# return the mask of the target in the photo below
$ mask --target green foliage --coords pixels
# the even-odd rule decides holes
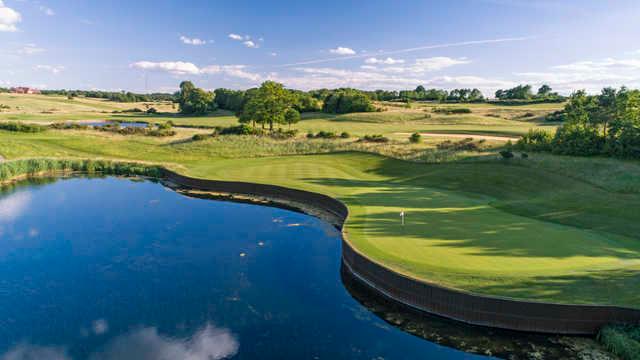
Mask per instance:
[[[443,107],[441,108],[435,108],[434,107],[433,112],[447,115],[458,114],[467,114],[472,113],[472,110],[468,108],[457,108]]]
[[[291,108],[289,108],[285,110],[284,119],[284,123],[288,124],[289,126],[293,124],[295,124],[299,122],[301,118],[300,114],[297,109]]]
[[[46,131],[46,127],[40,125],[21,123],[23,122],[0,122],[0,130],[3,130],[17,132],[34,133]]]
[[[324,101],[323,111],[329,113],[334,113],[341,114],[359,112],[372,112],[376,110],[372,103],[370,98],[362,91],[351,89],[339,89],[330,94]]]
[[[372,135],[366,135],[362,137],[359,141],[369,142],[378,143],[386,143],[390,141],[388,138],[380,134],[376,134]]]
[[[566,114],[564,110],[559,110],[551,113],[546,116],[545,117],[545,121],[550,122],[564,122],[566,119]]]
[[[73,122],[65,122],[63,123],[54,123],[48,126],[51,127],[49,128],[60,130],[86,130],[90,128],[89,126],[81,123]]]
[[[502,157],[502,158],[506,159],[510,159],[514,157],[514,155],[512,151],[508,150],[503,150],[499,152]]]
[[[467,138],[457,141],[446,140],[436,146],[439,150],[462,151],[475,151],[479,149],[478,144],[473,141],[473,138]]]
[[[96,98],[105,99],[116,102],[142,102],[165,101],[174,101],[174,97],[172,94],[162,93],[142,94],[138,94],[130,92],[115,92],[87,90],[42,90],[41,93],[45,95],[59,95],[66,96],[70,99],[79,96],[84,96],[88,98]]]
[[[195,87],[193,83],[189,81],[183,81],[180,85],[180,91],[178,94],[178,99],[179,109],[182,114],[202,115],[210,111],[216,110],[216,104],[214,101],[214,93]]]
[[[556,102],[560,102],[564,101],[564,97],[559,95],[557,92],[552,92],[552,88],[545,84],[540,87],[535,95],[533,94],[531,85],[521,85],[508,89],[500,89],[495,92],[495,97],[500,100],[500,104],[507,104],[516,105],[525,103],[529,104],[533,103]]]
[[[218,108],[232,111],[236,112],[241,110],[245,102],[245,92],[240,90],[232,90],[223,88],[219,88],[214,91],[215,96],[214,100]]]
[[[598,335],[598,340],[611,352],[624,360],[640,360],[640,326],[624,325],[611,325],[603,328]]]
[[[295,120],[295,115],[290,110],[294,104],[294,98],[290,92],[284,89],[283,85],[272,81],[265,81],[255,92],[246,94],[248,99],[244,105],[239,118],[241,123],[245,123],[249,122],[261,124],[263,127],[267,124],[272,132],[275,124],[283,124],[290,120]]]
[[[327,131],[321,131],[315,134],[311,133],[307,133],[307,138],[312,139],[335,139],[339,137],[336,133]]]
[[[135,135],[144,136],[163,137],[167,137],[176,135],[176,131],[172,130],[171,124],[172,123],[168,122],[157,127],[153,127],[150,123],[147,127],[137,127],[129,126],[121,127],[119,123],[116,122],[95,128],[100,131],[116,133],[122,135]]]
[[[68,160],[46,159],[29,159],[27,160],[17,160],[0,163],[0,181],[9,181],[20,176],[28,176],[46,172],[56,172],[69,171],[89,173],[98,173],[118,175],[135,175],[155,177],[160,177],[162,173],[161,167],[137,163],[116,162],[104,160]]]
[[[420,133],[416,132],[410,136],[409,141],[412,143],[420,143],[422,139],[422,135]]]
[[[222,128],[217,128],[217,133],[220,135],[263,135],[264,131],[249,126],[245,124],[239,124],[241,125]]]
[[[351,137],[351,135],[347,132],[342,132],[340,135],[341,138],[343,139],[347,139]]]
[[[515,146],[517,150],[532,151],[551,151],[552,147],[553,136],[549,133],[543,130],[537,129],[530,129],[528,133],[524,135],[521,139],[519,139]]]

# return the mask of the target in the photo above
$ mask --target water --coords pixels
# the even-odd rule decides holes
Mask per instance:
[[[0,197],[0,359],[178,359],[203,360],[228,358],[249,359],[469,359],[482,358],[434,342],[455,346],[474,343],[474,351],[484,352],[491,340],[511,337],[389,308],[346,279],[340,280],[340,233],[328,224],[309,216],[276,208],[184,197],[156,183],[109,177],[98,179],[79,178],[42,180],[6,190]],[[437,331],[438,337],[417,329]],[[447,337],[448,329],[456,335]]]

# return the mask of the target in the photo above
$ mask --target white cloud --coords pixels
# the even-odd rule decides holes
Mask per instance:
[[[48,16],[54,16],[55,14],[55,12],[50,8],[43,5],[40,5],[39,8],[39,10],[46,14]]]
[[[197,38],[192,38],[185,36],[180,36],[180,38],[181,42],[185,44],[198,46],[200,45],[204,45],[208,42],[207,41]]]
[[[403,74],[386,72],[374,67],[358,70],[353,70],[330,68],[301,67],[292,69],[299,74],[280,76],[270,76],[272,80],[282,82],[285,86],[304,90],[322,88],[352,87],[371,90],[376,89],[388,89],[393,90],[411,88],[420,85],[449,89],[464,87],[476,87],[485,92],[494,91],[499,88],[515,85],[511,82],[498,79],[492,79],[473,76],[443,76],[431,78],[427,78],[411,73]]]
[[[53,74],[58,74],[63,71],[64,71],[65,67],[64,66],[56,65],[58,66],[50,65],[37,65],[33,68],[36,70],[45,71],[49,72]]]
[[[347,47],[338,47],[334,49],[329,49],[330,53],[341,55],[353,55],[357,53],[352,49]]]
[[[31,202],[31,194],[28,192],[19,192],[0,199],[0,222],[10,222],[16,219],[22,215],[28,208]]]
[[[269,53],[269,55],[274,57],[278,55],[276,52],[273,52]]]
[[[22,19],[20,13],[11,8],[4,5],[4,1],[0,0],[0,32],[14,32],[18,30],[17,25]]]
[[[372,65],[363,65],[359,67],[362,69],[365,70],[377,70],[377,67]]]
[[[149,70],[162,71],[170,73],[174,75],[196,75],[200,73],[199,69],[194,63],[178,61],[156,62],[144,61],[140,61],[135,63],[131,64],[131,67],[144,70]]]
[[[17,55],[32,55],[41,53],[45,51],[46,50],[40,47],[39,47],[35,44],[27,44],[12,52],[13,53]]]
[[[179,61],[171,62],[160,62],[140,61],[129,65],[133,68],[144,70],[149,70],[166,72],[175,75],[206,75],[221,74],[246,80],[257,82],[261,80],[262,76],[256,73],[250,73],[245,65],[209,65],[201,68],[194,64],[189,62],[183,62]]]
[[[566,94],[579,89],[584,89],[591,93],[598,92],[604,87],[609,86],[620,87],[618,86],[640,87],[640,53],[636,53],[634,57],[626,58],[607,58],[599,60],[587,60],[558,65],[552,67],[545,71],[525,72],[514,73],[521,78],[523,82],[530,82],[536,84],[548,83],[555,90]]]
[[[200,360],[213,360],[229,358],[237,353],[239,344],[235,337],[226,329],[217,328],[208,324],[206,326],[189,337],[184,339],[176,339],[161,335],[154,327],[143,328],[126,335],[120,336],[106,345],[105,350],[90,357],[91,360],[168,360],[177,359]]]
[[[249,48],[258,48],[259,46],[251,40],[247,40],[243,42],[244,45]]]
[[[49,347],[26,344],[19,344],[10,349],[5,353],[0,356],[0,360],[34,360],[38,359],[57,360],[72,360],[67,354],[65,349],[58,347]]]
[[[373,57],[366,59],[365,62],[367,64],[383,64],[388,65],[401,64],[405,62],[404,60],[400,59],[394,59],[390,57],[388,57],[385,59],[380,59]]]
[[[240,35],[232,33],[231,33],[227,36],[231,39],[235,40],[240,41],[244,39],[244,37]]]
[[[98,319],[94,321],[93,320],[92,327],[93,333],[96,335],[102,335],[108,332],[109,328],[108,322],[104,319]]]

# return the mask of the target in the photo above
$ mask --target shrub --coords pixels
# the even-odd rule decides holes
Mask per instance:
[[[245,124],[240,124],[240,125],[221,128],[217,131],[221,135],[261,135],[265,132],[261,129],[257,129]]]
[[[530,129],[528,133],[524,135],[521,139],[519,139],[515,146],[517,150],[536,151],[550,151],[553,139],[553,136],[547,132],[543,130],[537,129]]]
[[[446,115],[459,114],[467,114],[472,113],[471,109],[467,108],[451,108],[447,107],[445,108],[435,108],[434,107],[433,112],[437,113],[441,113]]]
[[[598,333],[598,340],[610,351],[624,360],[640,360],[640,327],[627,325],[614,325],[605,327]]]
[[[171,129],[174,125],[175,124],[171,121],[167,121],[167,122],[158,125],[158,129],[162,130],[166,130]]]
[[[521,158],[523,159],[527,159],[529,157],[527,153],[521,153]]]
[[[388,138],[383,136],[384,135],[377,134],[373,134],[375,135],[366,135],[359,140],[360,141],[369,142],[380,143],[384,143],[389,142],[389,139]]]
[[[122,175],[137,175],[155,177],[160,177],[162,174],[162,169],[157,166],[134,163],[124,163],[101,160],[66,160],[44,159],[30,159],[22,160],[8,161],[0,164],[0,181],[8,181],[18,176],[25,175],[32,175],[44,172],[65,171],[76,171],[80,172],[93,173],[97,172],[105,174]]]
[[[211,136],[204,134],[196,134],[192,136],[192,140],[195,141],[201,141],[206,139]]]
[[[564,110],[559,110],[554,112],[553,112],[545,116],[545,121],[550,122],[564,122],[566,119],[566,114]]]
[[[20,123],[18,122],[2,122],[0,125],[0,130],[3,130],[16,132],[35,133],[45,131],[46,127],[40,125]]]
[[[568,155],[575,155],[588,156],[600,154],[603,152],[605,141],[604,137],[599,135],[596,130],[578,125],[570,125],[566,124],[557,130],[551,144],[552,152],[557,154]]]
[[[307,134],[307,138],[314,139],[335,139],[339,137],[336,133],[327,131],[319,131],[319,132],[315,134],[311,133]]]
[[[417,132],[415,132],[410,136],[409,141],[412,143],[417,143],[421,142],[421,138],[422,138],[421,134]]]
[[[158,112],[156,108],[152,107],[148,108],[150,109],[147,109],[146,113],[149,114],[156,114]]]
[[[269,133],[269,137],[276,139],[289,139],[294,137],[297,135],[298,131],[294,129],[290,130],[276,129],[278,130]]]
[[[350,134],[347,132],[342,132],[340,135],[341,138],[346,139],[350,138]]]
[[[514,157],[514,155],[512,151],[510,150],[503,150],[499,152],[502,157],[502,158],[506,159],[510,159]]]
[[[64,130],[72,129],[75,130],[85,130],[89,128],[89,126],[81,123],[69,122],[65,123],[54,123],[48,126],[53,129]]]
[[[474,151],[479,149],[478,144],[474,143],[472,138],[467,138],[454,142],[450,140],[446,140],[436,146],[440,150],[466,151]]]

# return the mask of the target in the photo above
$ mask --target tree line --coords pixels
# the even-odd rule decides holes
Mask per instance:
[[[553,90],[549,85],[543,84],[534,95],[531,85],[526,84],[524,85],[520,85],[507,89],[500,89],[495,92],[495,98],[503,102],[512,101],[519,102],[525,101],[530,103],[541,102],[562,102],[566,100],[566,98],[553,91]]]
[[[631,90],[624,87],[617,89],[606,87],[597,95],[589,95],[583,90],[575,92],[570,96],[564,110],[566,122],[553,135],[541,130],[532,130],[516,144],[516,148],[525,151],[547,151],[559,154],[584,156],[601,155],[625,158],[640,158],[640,90]]]
[[[45,95],[59,95],[66,96],[70,98],[81,96],[91,98],[96,98],[105,99],[116,102],[123,102],[127,103],[134,102],[143,102],[166,101],[174,101],[174,94],[162,93],[140,94],[122,91],[118,92],[86,90],[42,90],[41,93]]]

